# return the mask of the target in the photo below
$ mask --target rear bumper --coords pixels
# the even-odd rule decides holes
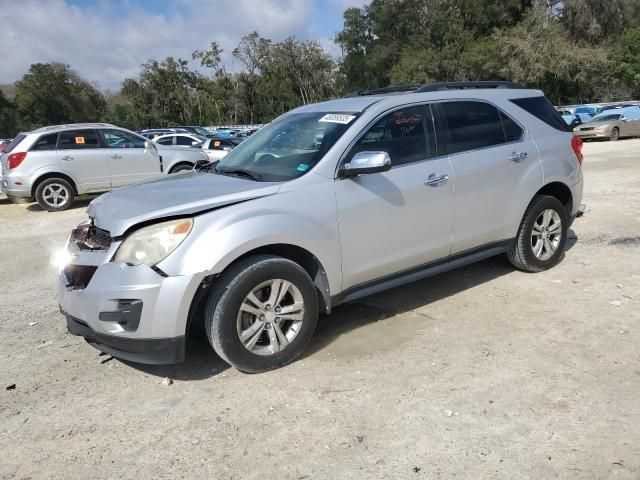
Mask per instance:
[[[169,338],[143,339],[121,337],[97,333],[86,323],[68,314],[61,309],[61,313],[66,317],[68,330],[71,334],[83,337],[90,345],[99,350],[121,359],[143,364],[170,364],[182,362],[185,357],[185,340],[184,336]]]
[[[8,196],[22,198],[31,198],[31,184],[25,179],[11,173],[4,173],[0,180],[0,191],[4,193]]]

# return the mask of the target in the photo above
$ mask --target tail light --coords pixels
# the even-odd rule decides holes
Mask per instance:
[[[582,138],[581,138],[577,136],[573,136],[571,142],[571,146],[580,164],[581,165],[582,165],[584,158],[582,152],[583,142]]]
[[[10,169],[16,168],[23,162],[27,155],[27,152],[20,152],[16,153],[13,153],[9,155],[7,164],[7,168]]]

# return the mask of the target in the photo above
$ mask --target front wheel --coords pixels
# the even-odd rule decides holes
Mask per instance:
[[[565,248],[570,220],[569,213],[563,204],[555,197],[543,195],[536,195],[529,205],[525,213],[512,248],[508,253],[509,260],[516,268],[530,272],[540,272],[548,269],[560,262]]]
[[[620,132],[618,128],[616,127],[614,127],[611,131],[609,138],[611,141],[615,141],[619,140],[620,136]]]
[[[249,373],[268,371],[288,364],[300,355],[313,335],[317,322],[319,305],[315,287],[308,273],[296,263],[281,257],[265,255],[246,258],[232,266],[220,276],[208,300],[205,315],[205,326],[210,343],[220,357],[239,370]]]

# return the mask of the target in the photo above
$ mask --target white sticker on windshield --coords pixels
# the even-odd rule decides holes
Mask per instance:
[[[325,122],[343,124],[349,124],[352,120],[356,118],[354,115],[344,114],[327,114],[318,121]]]

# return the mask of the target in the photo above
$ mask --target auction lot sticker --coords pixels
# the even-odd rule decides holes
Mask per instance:
[[[75,143],[78,144],[85,144],[85,138],[81,136],[76,136],[75,139]]]
[[[349,124],[355,117],[354,115],[344,114],[328,114],[324,116],[318,121],[323,122],[343,124]]]

